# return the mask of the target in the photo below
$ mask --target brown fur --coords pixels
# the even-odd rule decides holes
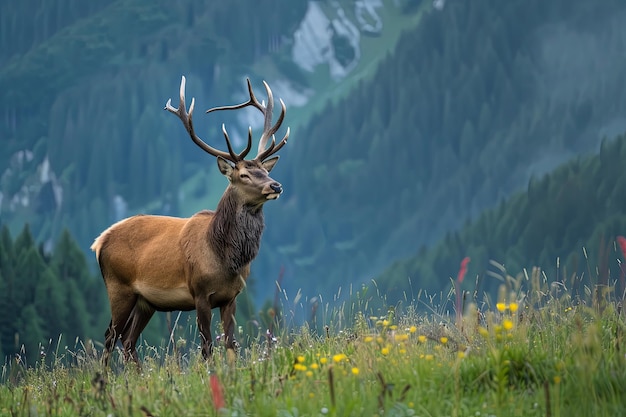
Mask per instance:
[[[205,357],[210,356],[212,350],[211,321],[211,309],[219,306],[227,349],[235,349],[234,328],[235,298],[243,289],[250,271],[250,263],[257,255],[264,226],[262,207],[267,200],[278,198],[282,187],[268,175],[277,160],[277,156],[263,162],[243,160],[233,165],[218,157],[218,166],[230,182],[215,211],[202,211],[188,218],[147,215],[134,216],[116,223],[102,233],[91,246],[96,255],[109,296],[112,318],[105,334],[105,364],[117,341],[121,338],[125,358],[137,361],[135,346],[139,336],[155,311],[190,310],[196,309],[199,329],[202,339],[202,352]]]

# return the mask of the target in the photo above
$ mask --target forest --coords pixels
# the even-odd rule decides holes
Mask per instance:
[[[531,179],[527,188],[483,213],[458,231],[450,232],[434,246],[421,248],[416,254],[392,265],[377,278],[379,289],[390,300],[409,300],[417,295],[417,289],[435,294],[450,285],[450,279],[454,278],[460,261],[466,256],[471,259],[467,273],[474,279],[467,279],[464,290],[495,295],[501,283],[490,271],[500,275],[529,275],[533,268],[540,268],[547,279],[561,283],[575,295],[584,296],[585,287],[610,286],[615,289],[614,298],[623,298],[626,293],[624,254],[616,239],[626,233],[626,220],[622,207],[626,206],[626,175],[622,168],[626,152],[626,133],[611,140],[603,140],[599,154],[578,158],[564,164],[545,176]],[[413,295],[408,291],[411,287],[415,289]]]
[[[187,216],[203,208],[214,208],[226,185],[212,161],[190,144],[177,120],[162,110],[167,99],[176,97],[181,74],[188,77],[188,94],[202,107],[240,102],[248,75],[256,87],[264,78],[286,102],[292,135],[272,176],[284,184],[284,197],[267,205],[261,252],[254,263],[244,311],[256,314],[275,297],[277,279],[285,293],[331,300],[339,288],[376,284],[392,305],[417,289],[446,292],[462,258],[471,256],[470,275],[479,280],[481,291],[494,291],[488,272],[496,260],[514,275],[535,266],[550,270],[559,261],[558,279],[592,270],[593,280],[619,277],[615,237],[626,233],[622,174],[619,170],[626,127],[625,5],[619,0],[538,1],[448,0],[442,8],[425,1],[290,2],[281,0],[218,2],[114,0],[97,2],[27,0],[0,3],[0,130],[3,146],[0,156],[0,286],[8,289],[0,333],[1,353],[14,354],[22,343],[31,348],[62,336],[69,346],[78,337],[100,339],[108,316],[106,293],[88,245],[109,224],[135,212]],[[295,58],[311,14],[324,24],[332,60],[310,70]],[[251,120],[234,114],[198,117],[197,129],[208,142],[220,145],[222,121],[239,140]],[[332,65],[345,65],[345,75],[336,79],[330,72]],[[382,18],[382,30],[371,31],[375,11]],[[63,305],[53,322],[50,306]],[[353,23],[365,16],[369,26]],[[394,39],[391,27],[403,27]]]
[[[416,29],[401,38],[392,56],[382,62],[372,80],[358,85],[353,94],[327,108],[299,134],[306,139],[286,157],[299,161],[298,169],[290,170],[286,188],[298,191],[294,204],[269,213],[279,219],[300,224],[286,231],[269,227],[266,242],[281,241],[278,259],[288,258],[294,282],[323,282],[334,289],[349,282],[368,282],[393,260],[416,253],[421,246],[435,244],[448,232],[457,231],[466,221],[476,219],[483,210],[494,207],[562,163],[599,150],[602,139],[614,137],[626,131],[626,96],[623,91],[626,61],[621,53],[626,37],[618,16],[624,17],[624,5],[618,2],[553,2],[529,1],[519,2],[476,1],[470,2],[447,2],[444,11],[425,16]],[[522,251],[515,264],[530,261]],[[323,191],[336,189],[342,183],[341,193]],[[568,242],[574,252],[578,242]]]
[[[107,319],[107,300],[101,286],[101,280],[91,273],[85,256],[66,229],[61,235],[52,252],[47,252],[34,240],[28,225],[14,239],[4,225],[0,231],[0,353],[2,358],[10,354],[20,355],[25,363],[27,357],[34,362],[42,352],[48,354],[59,343],[73,351],[81,347],[79,340],[98,339]]]

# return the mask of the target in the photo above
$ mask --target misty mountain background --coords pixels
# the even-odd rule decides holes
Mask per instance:
[[[177,119],[162,109],[169,97],[176,103],[181,74],[187,76],[187,94],[201,109],[240,102],[245,96],[245,77],[250,77],[260,98],[264,79],[287,105],[285,125],[293,132],[272,175],[286,188],[282,198],[265,206],[267,224],[260,253],[252,267],[249,293],[257,306],[274,297],[277,279],[286,294],[331,299],[340,289],[368,285],[374,278],[392,299],[412,287],[436,291],[446,289],[463,255],[475,253],[469,274],[484,275],[488,258],[522,267],[578,252],[585,239],[595,238],[592,221],[565,235],[542,256],[523,249],[501,253],[496,248],[516,243],[496,241],[477,249],[497,222],[487,222],[476,238],[450,243],[456,234],[515,196],[525,194],[560,165],[599,153],[604,142],[619,141],[626,126],[626,5],[621,1],[458,0],[234,1],[229,2],[110,0],[96,2],[30,0],[0,3],[0,224],[18,237],[26,223],[42,254],[53,253],[66,228],[96,273],[95,259],[88,249],[94,238],[113,222],[137,212],[186,216],[215,206],[227,184],[212,158],[196,149]],[[250,124],[258,140],[262,119],[252,112],[223,112],[207,115],[197,113],[196,132],[214,147],[223,148],[222,122],[239,146]],[[547,193],[545,198],[558,204],[554,215],[599,203],[591,198],[575,199],[566,207]],[[609,205],[611,215],[624,217],[624,206]],[[424,251],[438,246],[436,260]],[[619,221],[606,234],[620,234]],[[533,244],[545,245],[540,234]],[[540,227],[549,235],[550,223]]]

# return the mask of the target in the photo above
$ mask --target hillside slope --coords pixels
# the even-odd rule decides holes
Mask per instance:
[[[620,133],[626,125],[626,97],[623,93],[626,59],[622,52],[626,36],[626,5],[619,1],[594,2],[585,0],[552,2],[479,0],[470,2],[447,1],[443,10],[435,10],[424,16],[418,28],[406,32],[396,48],[370,81],[362,82],[350,96],[322,110],[314,121],[296,133],[303,139],[286,154],[286,205],[270,212],[266,255],[260,261],[267,272],[270,264],[286,264],[285,284],[291,291],[330,294],[342,286],[368,281],[391,262],[434,242],[518,190],[525,188],[530,178],[543,174],[569,159],[597,150],[602,138]]]
[[[348,94],[346,90],[334,91],[334,85],[347,77],[362,77],[394,45],[401,30],[416,23],[417,10],[406,11],[400,4],[383,4],[381,0],[353,1],[334,4],[277,0],[262,3],[239,0],[225,4],[207,1],[169,1],[114,0],[94,5],[72,1],[54,3],[36,0],[0,5],[0,65],[0,132],[4,146],[0,159],[0,220],[17,233],[27,221],[38,241],[46,241],[49,248],[62,229],[68,226],[85,250],[97,234],[110,223],[132,213],[141,212],[188,215],[200,209],[214,207],[226,184],[215,168],[214,162],[190,143],[179,123],[161,109],[168,98],[176,96],[181,74],[188,76],[187,95],[196,97],[199,106],[233,103],[245,94],[244,76],[251,77],[258,92],[262,79],[268,79],[277,97],[283,97],[289,108],[287,123],[295,129],[310,116],[311,108],[321,108],[330,97]],[[196,128],[203,138],[219,147],[224,146],[220,126],[224,121],[238,144],[250,123],[256,130],[262,122],[260,115],[231,113],[196,118]]]
[[[515,276],[526,270],[527,275],[535,267],[542,268],[550,281],[561,282],[575,294],[584,291],[582,282],[608,286],[609,282],[616,289],[614,297],[623,298],[626,287],[622,265],[624,254],[616,243],[616,236],[626,235],[626,172],[623,168],[623,162],[626,158],[626,133],[612,140],[603,141],[598,154],[570,161],[549,174],[531,180],[526,190],[518,193],[492,209],[487,211],[458,231],[451,233],[431,248],[424,248],[412,256],[396,263],[381,274],[377,280],[379,290],[391,300],[400,300],[417,296],[410,291],[417,288],[432,293],[449,290],[451,277],[455,277],[459,263],[467,255],[471,258],[465,288],[478,293],[479,298],[484,291],[493,297],[502,282],[490,276],[489,270],[501,276],[503,272],[489,262],[493,260],[504,266],[508,274]]]

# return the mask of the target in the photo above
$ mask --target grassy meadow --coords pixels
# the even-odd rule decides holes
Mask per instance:
[[[42,362],[26,368],[17,357],[3,367],[0,376],[0,416],[243,416],[614,416],[626,413],[626,317],[622,308],[623,294],[616,294],[620,279],[610,285],[585,284],[578,276],[564,281],[552,281],[538,269],[514,278],[503,272],[497,301],[468,291],[454,295],[463,277],[454,281],[449,296],[436,306],[433,298],[424,296],[405,307],[383,308],[381,317],[364,314],[369,304],[360,296],[353,296],[352,305],[327,312],[316,330],[309,325],[275,327],[273,334],[259,326],[257,336],[238,335],[245,343],[234,362],[218,343],[212,361],[203,361],[196,346],[173,334],[169,344],[161,347],[141,346],[142,366],[125,365],[116,353],[111,369],[104,369],[100,362],[101,349],[80,342],[74,350],[58,345]]]

